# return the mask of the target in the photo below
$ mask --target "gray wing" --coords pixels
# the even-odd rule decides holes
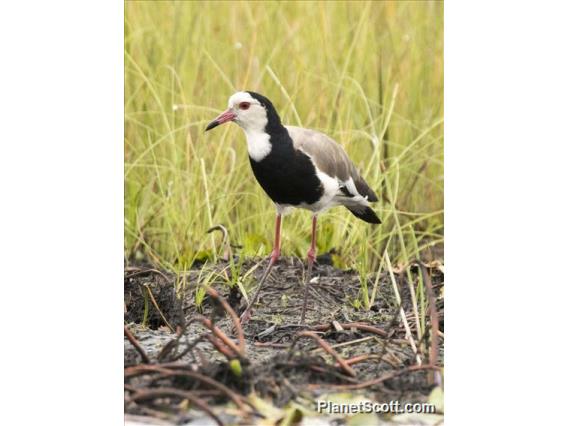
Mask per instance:
[[[304,152],[310,156],[318,168],[329,176],[336,178],[345,184],[341,191],[348,191],[350,196],[355,196],[350,189],[350,181],[354,183],[356,191],[370,202],[378,201],[377,196],[360,175],[355,166],[349,158],[342,146],[323,133],[308,129],[301,128],[293,126],[285,126],[289,133],[293,141],[294,147]]]

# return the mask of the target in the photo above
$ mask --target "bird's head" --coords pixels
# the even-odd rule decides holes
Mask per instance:
[[[228,109],[221,114],[208,124],[205,131],[210,130],[226,122],[232,121],[239,125],[246,132],[265,132],[268,126],[281,125],[280,120],[273,105],[268,99],[261,95],[254,92],[243,91],[234,93],[229,99],[228,104]]]

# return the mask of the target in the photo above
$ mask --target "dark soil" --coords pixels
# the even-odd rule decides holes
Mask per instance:
[[[196,319],[201,315],[212,320],[227,336],[236,341],[233,322],[212,296],[207,294],[198,308],[195,302],[199,277],[204,278],[213,269],[220,273],[212,285],[229,303],[238,316],[247,305],[237,285],[231,287],[223,277],[231,278],[229,264],[222,262],[204,271],[192,270],[181,276],[146,268],[129,267],[125,272],[125,322],[153,364],[177,363],[185,365],[225,385],[239,395],[246,396],[252,392],[269,399],[278,407],[301,397],[312,400],[322,393],[348,390],[338,386],[361,384],[417,364],[417,357],[407,340],[389,274],[380,275],[375,301],[369,310],[354,307],[360,298],[360,276],[354,271],[343,271],[321,263],[314,268],[305,326],[298,326],[302,305],[304,264],[296,258],[285,258],[276,265],[264,286],[250,320],[242,326],[246,343],[246,356],[240,360],[242,375],[238,377],[224,356],[206,339],[199,340],[209,331]],[[227,401],[227,395],[213,392],[201,383],[179,377],[158,379],[143,375],[126,380],[126,413],[152,415],[171,410],[182,398],[164,398],[149,405],[130,401],[129,396],[133,390],[164,386],[190,390],[210,402],[217,404]],[[434,386],[432,371],[419,369],[359,390],[377,401],[424,402]],[[345,360],[368,354],[368,359],[352,364],[356,377],[349,377],[313,339],[296,335],[303,330],[313,330]],[[395,276],[403,307],[415,340],[416,319],[413,312],[407,272]],[[439,330],[443,333],[443,273],[435,268],[429,268],[439,317]],[[125,338],[125,367],[138,366],[142,361],[139,352]],[[267,261],[263,261],[245,285],[250,296],[253,292]],[[387,335],[380,335],[354,327],[342,327],[337,324],[363,323],[385,331]],[[410,267],[412,283],[416,293],[419,268],[415,265]],[[443,339],[438,337],[439,351],[437,365],[443,365]],[[251,260],[245,262],[241,271],[242,276],[259,262]],[[430,348],[431,335],[425,334],[425,346],[416,341],[418,347]],[[371,275],[368,279],[369,295],[377,278]],[[418,353],[424,363],[428,363],[429,353]],[[182,333],[178,339],[172,329]],[[430,331],[429,316],[426,329]]]

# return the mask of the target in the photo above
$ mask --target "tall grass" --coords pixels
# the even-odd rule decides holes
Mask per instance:
[[[187,269],[196,259],[215,258],[223,251],[221,233],[206,234],[209,228],[220,223],[227,227],[231,243],[242,246],[237,252],[245,256],[269,254],[273,236],[274,206],[252,177],[244,135],[236,125],[228,124],[204,135],[204,126],[225,107],[228,97],[235,91],[243,89],[260,91],[273,101],[285,123],[322,130],[341,143],[382,200],[375,207],[384,224],[373,227],[358,220],[345,209],[336,207],[320,217],[318,252],[335,249],[342,265],[356,268],[363,274],[385,268],[384,253],[388,252],[392,265],[431,255],[428,249],[443,242],[443,4],[436,2],[126,2],[125,37],[125,258],[130,259],[144,256],[160,266],[176,270]],[[283,254],[304,256],[309,246],[310,230],[309,212],[299,210],[283,219]]]

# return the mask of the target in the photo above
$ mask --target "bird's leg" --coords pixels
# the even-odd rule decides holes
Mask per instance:
[[[306,309],[307,305],[308,291],[309,285],[311,278],[313,264],[315,260],[316,256],[316,233],[317,219],[317,215],[314,214],[312,221],[312,225],[311,244],[307,254],[308,268],[305,281],[304,298],[302,311],[301,315],[300,324],[304,323]]]
[[[270,256],[270,260],[261,278],[256,291],[251,301],[243,313],[240,318],[242,324],[250,319],[252,307],[256,302],[259,296],[262,287],[265,281],[270,273],[273,266],[276,262],[280,256],[281,236],[281,221],[282,217],[281,214],[277,214],[276,218],[275,233],[275,237],[273,250]]]

